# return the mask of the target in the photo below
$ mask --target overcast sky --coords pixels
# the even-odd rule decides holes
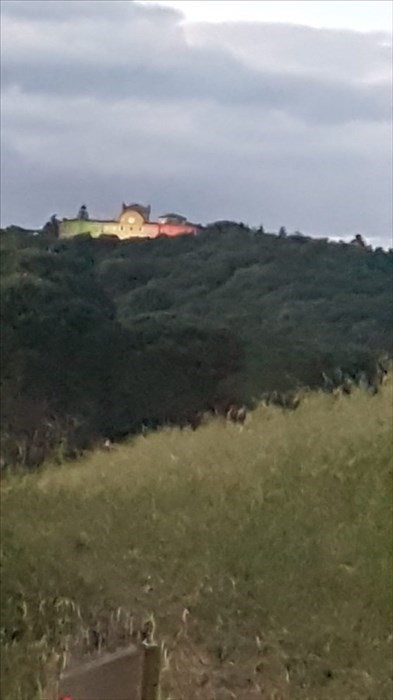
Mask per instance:
[[[360,231],[374,244],[391,245],[392,217],[392,46],[391,2],[277,2],[191,2],[138,2],[109,0],[2,0],[2,179],[2,223],[39,227],[53,214],[72,217],[85,201],[92,217],[117,217],[122,201],[152,203],[153,215],[175,210],[200,223],[229,218],[276,231],[280,225],[312,235],[346,238]]]

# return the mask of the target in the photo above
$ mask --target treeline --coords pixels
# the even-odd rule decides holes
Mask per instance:
[[[12,228],[1,232],[1,313],[2,341],[1,376],[1,465],[37,466],[47,455],[71,456],[100,439],[117,438],[163,424],[188,424],[199,411],[220,410],[232,404],[250,404],[264,394],[283,394],[300,386],[335,386],[348,377],[356,381],[361,375],[374,384],[381,361],[392,353],[391,314],[392,252],[368,249],[358,240],[355,245],[340,244],[281,233],[277,236],[230,222],[217,222],[194,236],[123,241],[110,237],[94,239],[87,235],[64,241],[56,239],[47,228],[38,235]]]

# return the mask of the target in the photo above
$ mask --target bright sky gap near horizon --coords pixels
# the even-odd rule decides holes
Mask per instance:
[[[147,0],[145,3],[141,0],[142,4],[146,4],[153,2],[158,5],[166,6],[182,12],[186,21],[197,22],[226,22],[230,21],[288,23],[309,26],[318,28],[347,29],[358,31],[391,31],[393,22],[393,2],[385,0],[362,0],[358,2],[354,0],[305,0],[301,1],[287,0],[210,0]]]
[[[379,0],[318,2],[194,0],[137,2],[128,0],[2,0],[2,91],[1,208],[3,225],[41,226],[52,213],[72,217],[85,200],[92,215],[112,218],[123,200],[152,203],[154,215],[173,209],[200,223],[227,218],[277,231],[280,225],[312,235],[348,238],[359,231],[375,245],[392,245],[392,3]]]

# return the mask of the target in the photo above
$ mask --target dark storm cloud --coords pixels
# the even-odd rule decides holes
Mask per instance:
[[[85,198],[107,216],[122,198],[152,200],[158,209],[179,208],[196,220],[230,217],[276,226],[282,223],[311,232],[336,235],[357,228],[372,236],[388,235],[391,216],[391,160],[389,155],[391,107],[391,37],[385,34],[363,34],[264,24],[180,25],[180,13],[148,3],[71,0],[42,2],[6,0],[2,5],[3,175],[3,220],[37,224],[53,211],[65,216]]]

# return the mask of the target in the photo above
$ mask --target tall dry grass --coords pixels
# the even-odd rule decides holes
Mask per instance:
[[[12,477],[2,484],[2,628],[3,648],[2,681],[4,700],[33,700],[45,685],[45,672],[57,651],[59,665],[68,644],[84,633],[94,646],[108,645],[108,631],[118,618],[120,642],[132,635],[131,616],[137,629],[151,613],[166,648],[166,667],[163,674],[163,694],[176,700],[235,698],[242,700],[291,698],[301,700],[389,700],[392,692],[392,384],[374,397],[357,390],[350,398],[310,394],[294,413],[260,405],[243,428],[217,420],[195,431],[164,430],[105,452],[97,452],[62,468],[47,466],[37,474]]]

